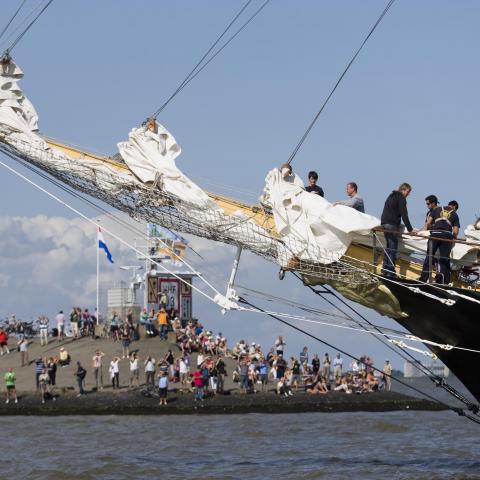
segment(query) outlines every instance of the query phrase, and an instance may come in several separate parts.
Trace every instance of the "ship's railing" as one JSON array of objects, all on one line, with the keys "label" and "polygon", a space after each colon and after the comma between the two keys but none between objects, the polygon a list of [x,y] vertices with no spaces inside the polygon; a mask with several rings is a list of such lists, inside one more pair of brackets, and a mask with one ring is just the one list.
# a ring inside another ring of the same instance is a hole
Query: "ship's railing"
[{"label": "ship's railing", "polygon": [[[454,245],[459,244],[469,246],[478,249],[477,261],[470,266],[463,266],[460,271],[463,275],[462,279],[465,283],[474,284],[480,284],[480,242],[459,238],[448,239],[431,235],[420,234],[416,232],[407,232],[400,230],[395,230],[385,229],[381,227],[372,228],[373,238],[373,264],[375,268],[378,263],[379,251],[383,250],[383,254],[385,255],[385,248],[383,244],[379,250],[378,245],[378,239],[376,233],[386,233],[395,235],[399,237],[403,237],[407,236],[420,238],[425,240],[433,240]],[[432,250],[433,245],[432,242],[428,241],[427,250],[425,257],[429,259],[429,277],[428,281],[432,283],[434,256]],[[467,278],[471,275],[471,279]]]}]

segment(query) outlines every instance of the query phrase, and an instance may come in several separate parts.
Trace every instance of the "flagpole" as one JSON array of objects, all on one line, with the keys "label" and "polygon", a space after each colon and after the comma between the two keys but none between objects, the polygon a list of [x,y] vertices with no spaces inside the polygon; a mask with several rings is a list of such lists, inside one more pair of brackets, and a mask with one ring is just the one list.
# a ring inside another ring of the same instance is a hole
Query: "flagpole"
[{"label": "flagpole", "polygon": [[96,253],[97,251],[96,258],[96,324],[99,325],[99,317],[100,313],[99,310],[99,251],[100,249],[98,243],[98,228],[97,226],[96,247]]}]

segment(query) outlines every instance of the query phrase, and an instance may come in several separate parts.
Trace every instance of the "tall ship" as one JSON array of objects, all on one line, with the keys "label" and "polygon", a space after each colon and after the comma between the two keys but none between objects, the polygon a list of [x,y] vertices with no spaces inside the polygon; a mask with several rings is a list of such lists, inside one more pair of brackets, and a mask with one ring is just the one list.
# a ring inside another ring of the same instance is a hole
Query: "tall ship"
[{"label": "tall ship", "polygon": [[[308,288],[318,293],[317,286],[328,287],[344,298],[388,316],[411,333],[407,335],[390,332],[387,337],[391,345],[405,352],[425,347],[455,374],[476,399],[480,402],[480,384],[476,367],[480,344],[480,272],[479,267],[480,223],[476,222],[465,229],[463,238],[455,240],[451,255],[452,275],[450,284],[435,284],[432,273],[426,281],[419,281],[428,246],[428,231],[411,234],[398,231],[398,253],[395,276],[385,276],[381,266],[387,249],[380,219],[343,205],[334,205],[321,196],[309,193],[290,165],[270,165],[258,203],[248,204],[231,197],[204,190],[176,165],[182,149],[171,133],[154,118],[149,118],[141,125],[133,127],[127,138],[118,143],[118,151],[109,156],[101,156],[43,135],[39,132],[37,111],[22,90],[20,83],[23,73],[8,51],[0,63],[0,151],[37,174],[65,187],[68,192],[104,202],[136,219],[171,230],[234,246],[238,249],[231,277],[225,292],[216,292],[212,299],[223,310],[252,310],[236,292],[234,280],[241,252],[248,251],[278,266],[280,281],[287,272],[296,276]],[[444,381],[433,374],[434,381]]]}]

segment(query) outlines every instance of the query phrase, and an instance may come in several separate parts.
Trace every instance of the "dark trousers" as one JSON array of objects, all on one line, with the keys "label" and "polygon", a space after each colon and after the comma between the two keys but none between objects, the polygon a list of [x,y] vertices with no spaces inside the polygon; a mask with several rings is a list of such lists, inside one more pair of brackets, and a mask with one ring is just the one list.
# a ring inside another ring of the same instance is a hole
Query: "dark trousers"
[{"label": "dark trousers", "polygon": [[168,331],[168,325],[161,325],[159,335],[160,339],[166,340],[167,339]]},{"label": "dark trousers", "polygon": [[381,227],[385,229],[384,235],[386,243],[383,262],[382,271],[383,274],[388,277],[396,277],[395,266],[396,260],[399,240],[398,233],[389,233],[388,230],[398,232],[399,228],[399,225],[384,224]]},{"label": "dark trousers", "polygon": [[225,374],[221,373],[219,373],[218,376],[218,381],[217,388],[218,392],[223,392],[224,390],[225,378]]},{"label": "dark trousers", "polygon": [[[441,240],[429,239],[428,242],[428,252],[423,265],[422,273],[419,280],[425,282],[428,280],[430,273],[430,257],[433,257],[438,250],[440,256],[438,263],[438,272],[435,279],[436,283],[445,284],[450,283],[451,272],[450,255],[453,245],[451,242],[445,242]],[[453,233],[446,231],[431,231],[431,236],[449,240],[453,240]],[[433,258],[432,259],[432,266],[433,264]]]},{"label": "dark trousers", "polygon": [[83,386],[83,382],[84,382],[83,378],[77,378],[77,383],[79,388],[79,392],[80,394],[84,394],[85,392]]},{"label": "dark trousers", "polygon": [[119,388],[119,374],[118,372],[113,374],[115,375],[112,378],[112,387],[115,388]]},{"label": "dark trousers", "polygon": [[147,387],[149,385],[154,386],[154,372],[148,371],[146,373],[146,383]]}]

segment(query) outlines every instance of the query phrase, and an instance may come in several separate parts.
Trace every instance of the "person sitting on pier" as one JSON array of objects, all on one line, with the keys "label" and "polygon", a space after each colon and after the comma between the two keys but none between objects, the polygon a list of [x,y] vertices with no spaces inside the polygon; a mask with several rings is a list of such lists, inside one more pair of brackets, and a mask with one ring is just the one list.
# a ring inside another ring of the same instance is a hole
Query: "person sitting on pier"
[{"label": "person sitting on pier", "polygon": [[431,259],[438,250],[440,255],[438,262],[439,271],[435,279],[436,283],[445,284],[449,284],[451,275],[450,254],[453,247],[453,240],[457,238],[460,226],[459,220],[455,206],[450,205],[445,207],[437,207],[431,211],[427,221],[427,227],[430,231],[431,238],[428,241],[428,251],[419,281],[425,282],[429,279]]},{"label": "person sitting on pier", "polygon": [[338,201],[332,204],[335,206],[340,205],[348,206],[362,213],[365,213],[364,203],[363,199],[359,197],[357,192],[359,188],[355,182],[349,182],[346,186],[346,192],[349,198],[349,199],[342,201]]},{"label": "person sitting on pier", "polygon": [[67,366],[70,364],[71,358],[67,350],[63,347],[60,348],[59,357],[59,364],[63,367]]}]

